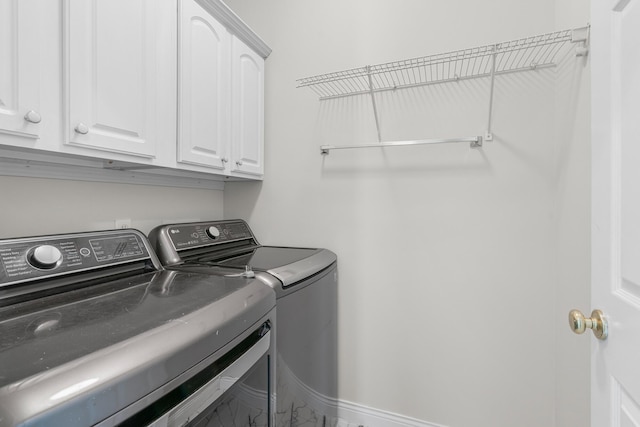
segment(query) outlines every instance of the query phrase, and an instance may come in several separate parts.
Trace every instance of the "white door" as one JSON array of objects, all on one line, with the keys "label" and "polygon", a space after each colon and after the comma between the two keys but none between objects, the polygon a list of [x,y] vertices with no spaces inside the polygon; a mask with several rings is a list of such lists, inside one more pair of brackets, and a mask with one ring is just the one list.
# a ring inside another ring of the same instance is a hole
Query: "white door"
[{"label": "white door", "polygon": [[261,176],[264,171],[263,156],[264,142],[264,59],[236,37],[233,37],[232,50],[232,140],[232,172]]},{"label": "white door", "polygon": [[0,134],[21,137],[25,147],[30,147],[39,138],[41,117],[40,104],[40,40],[43,26],[41,20],[41,6],[37,0],[1,0],[0,5]]},{"label": "white door", "polygon": [[640,0],[592,0],[591,5],[592,29],[591,33],[592,95],[592,308],[602,310],[608,321],[609,335],[605,341],[592,339],[592,369],[591,384],[592,404],[591,427],[623,427],[640,426]]},{"label": "white door", "polygon": [[68,103],[67,144],[149,158],[155,156],[156,126],[156,94],[158,90],[157,69],[165,65],[158,62],[158,7],[167,3],[151,0],[66,0],[67,42],[67,67]]},{"label": "white door", "polygon": [[178,142],[178,161],[224,171],[228,159],[227,148],[230,142],[229,82],[230,64],[230,36],[224,26],[218,22],[194,0],[182,0],[180,7],[179,77]]}]

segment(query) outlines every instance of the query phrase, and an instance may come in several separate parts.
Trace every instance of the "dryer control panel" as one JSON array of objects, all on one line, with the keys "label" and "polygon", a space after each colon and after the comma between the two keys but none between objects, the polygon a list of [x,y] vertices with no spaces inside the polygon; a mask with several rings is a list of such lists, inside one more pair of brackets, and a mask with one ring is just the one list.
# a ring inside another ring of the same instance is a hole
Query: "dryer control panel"
[{"label": "dryer control panel", "polygon": [[184,224],[178,224],[166,226],[166,234],[170,239],[175,249],[180,250],[191,249],[218,244],[228,243],[243,240],[252,239],[253,235],[247,224],[243,221],[215,221],[213,222],[208,222]]}]

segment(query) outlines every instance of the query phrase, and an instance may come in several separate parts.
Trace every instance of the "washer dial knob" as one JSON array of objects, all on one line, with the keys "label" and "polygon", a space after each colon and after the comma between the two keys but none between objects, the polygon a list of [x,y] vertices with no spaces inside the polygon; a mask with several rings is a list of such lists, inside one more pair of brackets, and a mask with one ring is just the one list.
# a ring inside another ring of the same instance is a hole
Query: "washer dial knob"
[{"label": "washer dial knob", "polygon": [[220,236],[220,232],[217,227],[213,226],[211,226],[207,228],[206,232],[209,237],[215,240],[217,238]]},{"label": "washer dial knob", "polygon": [[28,258],[30,264],[37,268],[44,269],[52,269],[58,266],[62,260],[62,253],[57,247],[50,245],[41,245],[32,250]]}]

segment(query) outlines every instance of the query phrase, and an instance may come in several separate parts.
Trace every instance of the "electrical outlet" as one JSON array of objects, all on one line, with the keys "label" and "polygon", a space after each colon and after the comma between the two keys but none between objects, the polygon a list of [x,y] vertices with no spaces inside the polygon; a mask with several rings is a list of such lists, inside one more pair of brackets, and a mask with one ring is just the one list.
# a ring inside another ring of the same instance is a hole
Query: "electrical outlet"
[{"label": "electrical outlet", "polygon": [[116,219],[115,222],[115,228],[118,229],[122,229],[131,228],[131,220],[129,219]]}]

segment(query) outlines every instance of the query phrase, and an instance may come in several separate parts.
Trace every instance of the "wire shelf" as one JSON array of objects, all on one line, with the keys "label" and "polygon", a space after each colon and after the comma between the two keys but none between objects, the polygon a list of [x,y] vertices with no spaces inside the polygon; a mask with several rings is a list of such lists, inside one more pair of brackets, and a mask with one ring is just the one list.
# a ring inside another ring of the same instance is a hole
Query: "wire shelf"
[{"label": "wire shelf", "polygon": [[552,66],[556,65],[556,59],[562,57],[572,43],[585,42],[588,36],[588,27],[572,30],[565,30],[489,45],[410,59],[363,67],[298,79],[298,87],[309,87],[322,99],[326,99],[419,86],[483,77]]}]

